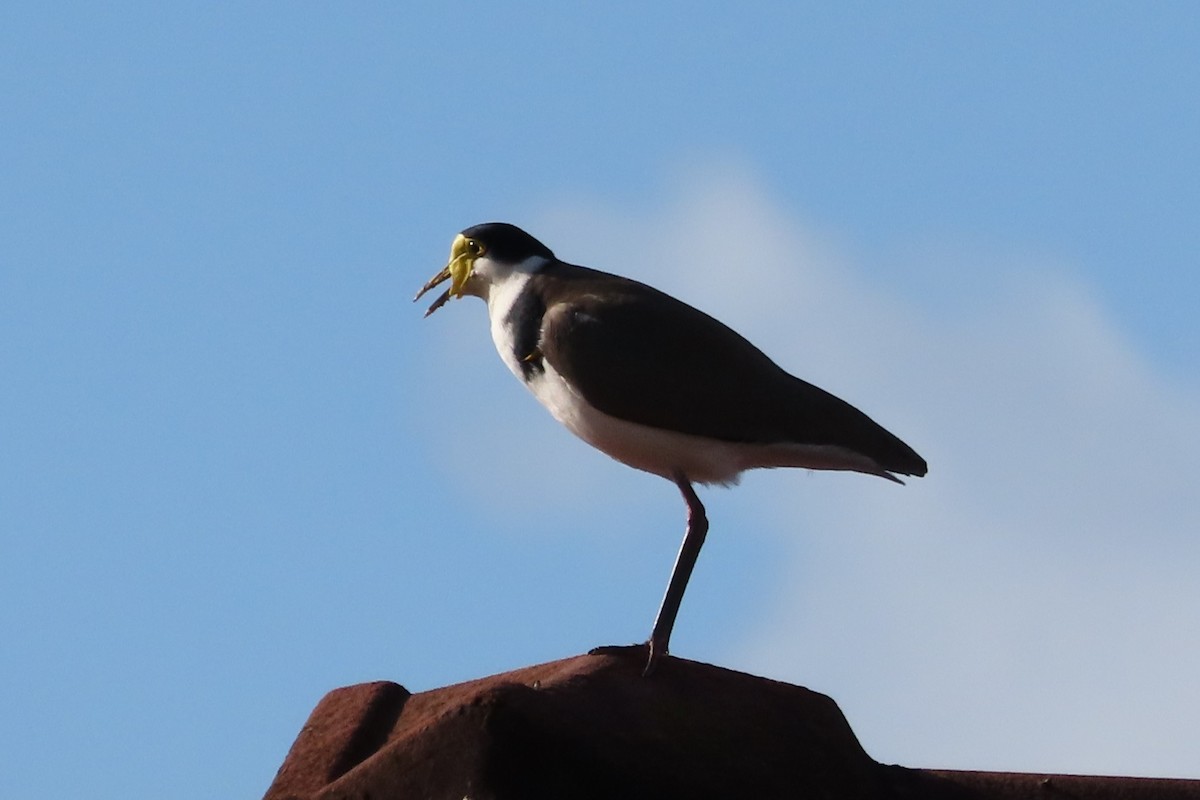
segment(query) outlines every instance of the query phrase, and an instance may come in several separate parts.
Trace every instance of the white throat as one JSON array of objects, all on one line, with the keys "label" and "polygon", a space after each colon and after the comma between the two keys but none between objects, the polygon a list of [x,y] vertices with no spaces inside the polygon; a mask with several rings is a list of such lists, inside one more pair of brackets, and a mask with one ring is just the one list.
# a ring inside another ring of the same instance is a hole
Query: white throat
[{"label": "white throat", "polygon": [[[550,261],[540,256],[532,256],[516,264],[498,262],[485,255],[478,258],[473,265],[472,276],[468,284],[467,292],[483,298],[489,304],[489,315],[493,312],[493,296],[498,293],[507,295],[511,286],[522,287],[531,275],[541,271]],[[512,305],[510,299],[507,305]]]},{"label": "white throat", "polygon": [[533,275],[545,267],[550,262],[541,256],[534,256],[516,264],[499,264],[483,257],[476,262],[476,275],[480,278],[483,291],[481,295],[487,303],[491,335],[499,355],[512,372],[519,377],[523,374],[514,354],[514,333],[506,323],[513,308]]}]

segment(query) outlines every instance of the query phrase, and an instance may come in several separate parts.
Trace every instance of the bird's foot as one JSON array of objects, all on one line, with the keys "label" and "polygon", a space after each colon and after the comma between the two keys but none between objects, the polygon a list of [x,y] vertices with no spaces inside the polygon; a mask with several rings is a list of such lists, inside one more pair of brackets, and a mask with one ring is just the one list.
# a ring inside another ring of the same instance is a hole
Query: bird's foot
[{"label": "bird's foot", "polygon": [[598,646],[588,651],[588,655],[631,656],[636,655],[635,651],[645,652],[647,644],[644,642],[625,645],[608,645]]},{"label": "bird's foot", "polygon": [[588,651],[588,655],[602,655],[618,657],[637,657],[646,659],[642,672],[643,677],[647,677],[652,674],[663,656],[667,655],[666,648],[661,645],[655,645],[652,640],[638,644],[624,645],[608,645],[596,647]]}]

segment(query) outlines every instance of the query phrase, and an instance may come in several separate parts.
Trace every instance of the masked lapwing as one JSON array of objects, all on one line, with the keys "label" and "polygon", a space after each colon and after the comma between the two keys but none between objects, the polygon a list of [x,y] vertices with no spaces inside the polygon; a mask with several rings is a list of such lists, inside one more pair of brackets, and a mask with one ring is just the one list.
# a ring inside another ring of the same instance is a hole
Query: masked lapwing
[{"label": "masked lapwing", "polygon": [[902,483],[897,476],[925,476],[928,465],[912,448],[850,404],[786,372],[740,334],[694,307],[637,281],[558,260],[550,249],[520,228],[506,223],[486,223],[463,230],[453,241],[448,264],[424,285],[414,300],[446,281],[451,284],[426,311],[427,317],[452,298],[474,295],[487,303],[492,338],[502,360],[559,422],[580,438],[620,462],[673,481],[687,504],[687,530],[649,639],[645,675],[665,656],[680,603],[708,529],[705,511],[692,484],[732,485],[748,469],[786,467],[860,472]]}]

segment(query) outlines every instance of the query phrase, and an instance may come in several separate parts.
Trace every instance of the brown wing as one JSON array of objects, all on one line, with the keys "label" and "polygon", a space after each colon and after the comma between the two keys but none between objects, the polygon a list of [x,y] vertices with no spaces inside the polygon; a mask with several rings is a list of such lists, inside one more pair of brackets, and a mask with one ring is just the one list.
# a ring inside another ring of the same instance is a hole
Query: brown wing
[{"label": "brown wing", "polygon": [[578,389],[590,404],[611,416],[654,427],[733,442],[832,445],[843,446],[871,458],[887,470],[903,474],[924,475],[927,465],[911,448],[848,403],[784,371],[745,338],[705,313],[641,283],[571,266],[574,300],[560,303],[548,295],[539,348],[544,358]]}]

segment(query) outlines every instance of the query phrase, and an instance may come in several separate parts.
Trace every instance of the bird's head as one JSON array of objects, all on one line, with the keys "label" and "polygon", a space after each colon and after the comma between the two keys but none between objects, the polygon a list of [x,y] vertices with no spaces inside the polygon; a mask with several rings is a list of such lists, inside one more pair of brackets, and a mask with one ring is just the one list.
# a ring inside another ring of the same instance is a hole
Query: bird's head
[{"label": "bird's head", "polygon": [[457,235],[452,243],[449,262],[424,285],[414,298],[414,302],[430,290],[448,280],[450,285],[427,310],[425,316],[430,315],[451,299],[469,295],[486,298],[490,287],[506,279],[518,270],[534,271],[542,265],[554,259],[553,253],[543,244],[520,228],[507,223],[485,223],[468,228]]}]

